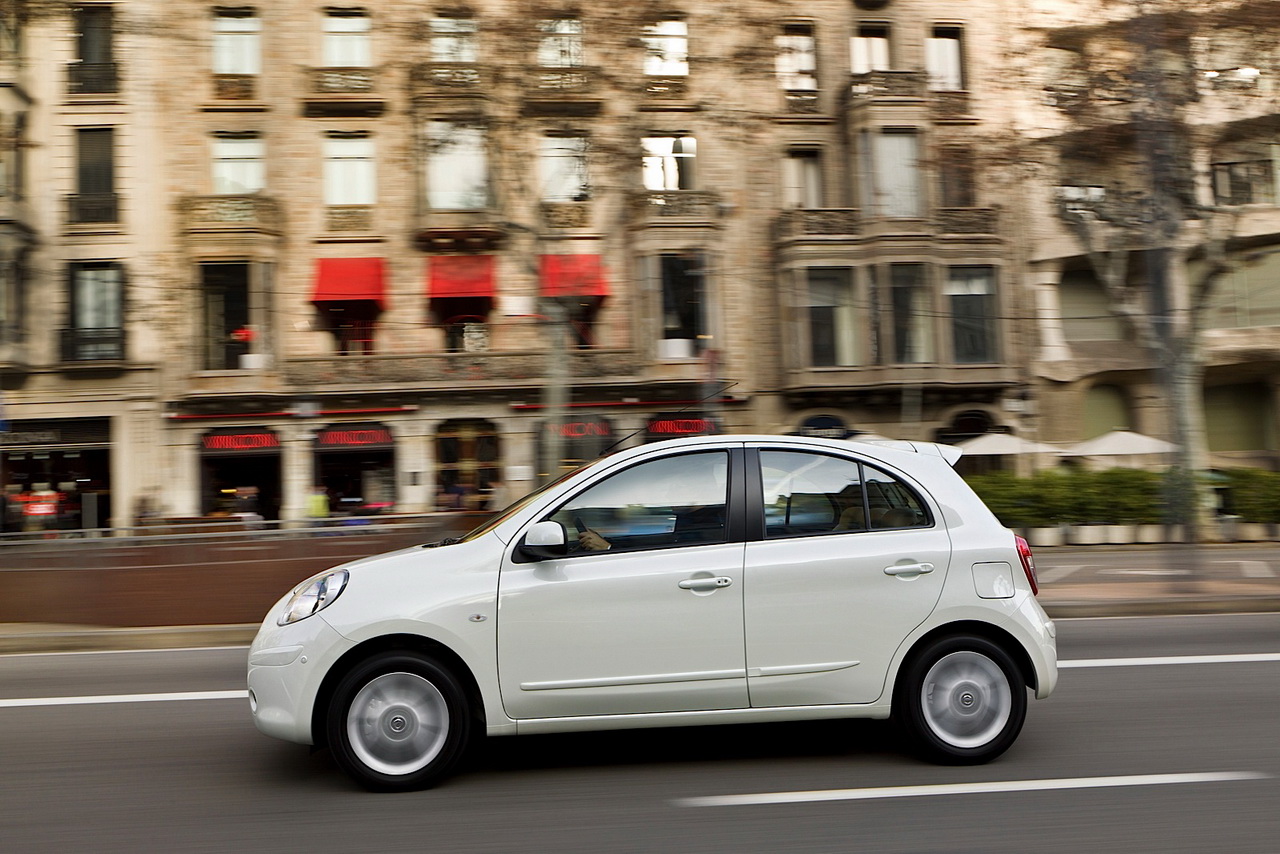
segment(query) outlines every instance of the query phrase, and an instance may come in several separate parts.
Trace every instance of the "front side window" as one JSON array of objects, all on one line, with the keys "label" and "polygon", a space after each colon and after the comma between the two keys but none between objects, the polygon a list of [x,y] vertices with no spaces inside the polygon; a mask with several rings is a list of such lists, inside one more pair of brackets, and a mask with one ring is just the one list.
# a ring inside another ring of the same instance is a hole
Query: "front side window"
[{"label": "front side window", "polygon": [[925,505],[911,488],[890,474],[852,460],[809,452],[762,450],[760,456],[764,503],[766,537],[771,539],[820,534],[887,530],[930,526],[930,518]]},{"label": "front side window", "polygon": [[853,296],[853,272],[851,268],[813,268],[806,268],[808,304],[808,327],[810,351],[810,364],[817,367],[847,366],[857,364],[856,348],[855,311]]},{"label": "front side window", "polygon": [[542,200],[549,202],[563,202],[584,201],[590,198],[587,163],[588,139],[584,136],[558,136],[542,136],[540,143],[539,167]]},{"label": "front side window", "polygon": [[462,122],[430,121],[427,128],[427,145],[426,194],[429,207],[433,209],[474,210],[487,208],[490,201],[487,158],[487,136],[484,126]]},{"label": "front side window", "polygon": [[938,26],[933,28],[932,36],[926,40],[926,69],[929,89],[935,91],[960,91],[964,89],[964,83],[962,45],[962,28],[950,26]]},{"label": "front side window", "polygon": [[812,26],[808,24],[789,24],[784,27],[782,34],[775,36],[775,69],[780,88],[789,91],[811,91],[817,89],[816,62],[816,44]]},{"label": "front side window", "polygon": [[216,11],[213,21],[213,73],[218,74],[243,75],[256,75],[261,73],[261,20],[254,9],[221,9]]},{"label": "front side window", "polygon": [[643,181],[646,189],[655,191],[688,190],[694,188],[694,167],[697,149],[695,137],[686,135],[672,136],[651,136],[643,139]]},{"label": "front side window", "polygon": [[894,362],[906,364],[932,362],[934,355],[930,301],[926,281],[926,269],[924,264],[905,263],[890,265],[890,282],[893,332]]},{"label": "front side window", "polygon": [[325,140],[324,149],[325,162],[324,177],[325,204],[330,206],[343,205],[373,205],[376,201],[376,175],[373,140],[363,136],[353,137],[332,136]]},{"label": "front side window", "polygon": [[328,9],[325,14],[322,53],[323,66],[327,68],[362,68],[372,66],[371,32],[371,19],[364,10]]},{"label": "front side window", "polygon": [[572,543],[576,540],[581,551],[626,550],[720,543],[727,540],[728,452],[714,451],[667,457],[638,464],[585,489],[547,517],[564,525]]},{"label": "front side window", "polygon": [[688,76],[688,24],[682,20],[664,20],[645,25],[642,38],[645,49],[644,74],[650,76]]},{"label": "front side window", "polygon": [[213,173],[213,193],[219,195],[255,193],[265,188],[264,142],[255,135],[238,136],[219,136],[212,141]]},{"label": "front side window", "polygon": [[576,18],[556,18],[543,20],[537,25],[541,35],[537,52],[537,64],[542,68],[581,67],[584,63],[582,21]]},{"label": "front side window", "polygon": [[851,39],[850,51],[851,69],[853,74],[863,74],[875,71],[886,71],[891,69],[890,44],[890,30],[887,24],[863,24],[858,26],[857,32]]},{"label": "front side window", "polygon": [[995,267],[975,266],[950,266],[945,290],[951,315],[953,343],[956,363],[989,363],[997,360],[995,310]]},{"label": "front side window", "polygon": [[475,19],[464,17],[436,17],[431,19],[429,26],[430,36],[430,57],[433,62],[469,64],[478,62],[477,25]]}]

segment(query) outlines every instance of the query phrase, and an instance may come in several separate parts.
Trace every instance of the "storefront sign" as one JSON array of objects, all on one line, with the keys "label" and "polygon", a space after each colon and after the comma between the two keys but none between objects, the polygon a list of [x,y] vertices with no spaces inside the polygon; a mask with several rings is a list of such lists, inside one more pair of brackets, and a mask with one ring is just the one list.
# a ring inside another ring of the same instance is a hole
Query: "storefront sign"
[{"label": "storefront sign", "polygon": [[668,415],[660,415],[650,419],[647,425],[646,430],[650,438],[671,438],[681,436],[709,435],[717,433],[718,429],[714,420],[695,413],[675,413]]},{"label": "storefront sign", "polygon": [[851,432],[844,420],[838,417],[829,415],[820,415],[807,418],[801,423],[797,435],[817,438],[836,439],[843,439],[848,438]]},{"label": "storefront sign", "polygon": [[393,448],[394,440],[390,430],[384,425],[373,423],[348,424],[332,425],[320,431],[317,435],[316,441],[318,449],[371,448]]},{"label": "storefront sign", "polygon": [[57,444],[61,443],[61,433],[56,430],[47,430],[43,431],[13,432],[0,432],[0,446],[14,446],[18,447],[32,445]]},{"label": "storefront sign", "polygon": [[92,445],[107,447],[110,441],[110,421],[105,418],[88,418],[84,419],[29,419],[8,421],[8,431],[0,431],[0,448],[52,448],[69,445],[83,446]]},{"label": "storefront sign", "polygon": [[271,430],[242,430],[219,430],[210,432],[202,437],[202,448],[207,455],[221,455],[274,452],[280,449],[279,437]]},{"label": "storefront sign", "polygon": [[544,430],[549,433],[559,433],[562,437],[571,438],[580,438],[596,436],[603,437],[612,436],[611,425],[607,421],[600,420],[596,421],[581,421],[567,422],[559,425],[544,423]]}]

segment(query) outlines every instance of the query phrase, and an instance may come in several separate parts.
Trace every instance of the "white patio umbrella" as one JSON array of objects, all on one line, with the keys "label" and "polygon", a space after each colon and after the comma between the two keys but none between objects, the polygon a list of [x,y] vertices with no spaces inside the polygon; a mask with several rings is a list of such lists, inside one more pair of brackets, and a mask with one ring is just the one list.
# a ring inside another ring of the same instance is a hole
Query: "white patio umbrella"
[{"label": "white patio umbrella", "polygon": [[1168,453],[1178,449],[1177,445],[1157,438],[1125,430],[1114,430],[1068,448],[1064,453],[1074,456],[1135,456]]},{"label": "white patio umbrella", "polygon": [[1061,454],[1061,448],[1029,440],[1007,433],[986,433],[956,443],[956,447],[963,449],[966,455],[995,455],[999,456],[1010,455],[1048,453]]}]

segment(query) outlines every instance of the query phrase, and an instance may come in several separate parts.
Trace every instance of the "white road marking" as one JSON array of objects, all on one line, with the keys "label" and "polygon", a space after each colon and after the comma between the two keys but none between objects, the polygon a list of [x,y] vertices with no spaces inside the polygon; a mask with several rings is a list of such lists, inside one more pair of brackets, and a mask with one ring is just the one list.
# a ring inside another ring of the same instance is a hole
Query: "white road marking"
[{"label": "white road marking", "polygon": [[1263,578],[1274,577],[1275,573],[1267,562],[1263,561],[1243,561],[1239,561],[1241,573],[1246,577],[1253,578]]},{"label": "white road marking", "polygon": [[1280,661],[1280,653],[1246,653],[1244,654],[1198,655],[1101,659],[1087,659],[1059,661],[1057,666],[1061,669],[1070,668],[1093,668],[1166,665],[1271,662]]},{"label": "white road marking", "polygon": [[1060,580],[1083,568],[1086,565],[1062,565],[1038,571],[1038,580],[1042,583],[1052,583]]},{"label": "white road marking", "polygon": [[0,699],[0,708],[17,708],[132,703],[247,699],[248,694],[247,690],[217,691],[92,696],[37,698]]},{"label": "white road marking", "polygon": [[1098,574],[1103,575],[1127,575],[1150,576],[1180,576],[1189,575],[1192,571],[1185,569],[1166,569],[1144,568],[1125,569],[1115,568],[1098,569]]},{"label": "white road marking", "polygon": [[675,800],[676,806],[697,807],[748,805],[762,805],[954,795],[1052,791],[1079,789],[1229,782],[1270,779],[1270,775],[1256,772],[1208,772],[1204,773],[1161,774],[1031,780],[853,789],[823,790],[695,797]]}]

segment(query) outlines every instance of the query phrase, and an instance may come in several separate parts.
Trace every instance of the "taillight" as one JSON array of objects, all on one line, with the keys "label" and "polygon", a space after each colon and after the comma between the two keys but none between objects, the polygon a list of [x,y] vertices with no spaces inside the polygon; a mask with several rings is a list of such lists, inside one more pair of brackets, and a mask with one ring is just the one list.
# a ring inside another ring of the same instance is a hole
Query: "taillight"
[{"label": "taillight", "polygon": [[1034,594],[1038,595],[1038,580],[1035,567],[1034,556],[1026,539],[1020,536],[1015,536],[1018,554],[1025,574]]}]

